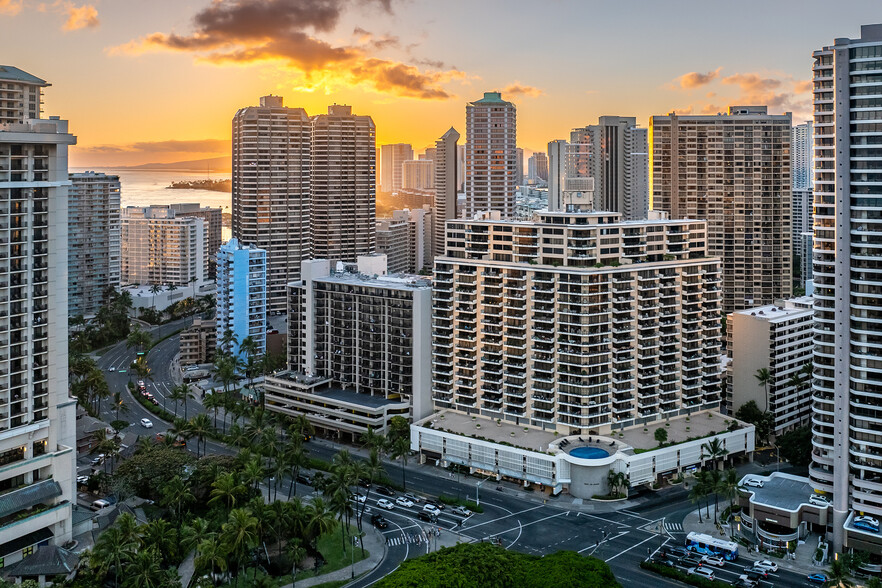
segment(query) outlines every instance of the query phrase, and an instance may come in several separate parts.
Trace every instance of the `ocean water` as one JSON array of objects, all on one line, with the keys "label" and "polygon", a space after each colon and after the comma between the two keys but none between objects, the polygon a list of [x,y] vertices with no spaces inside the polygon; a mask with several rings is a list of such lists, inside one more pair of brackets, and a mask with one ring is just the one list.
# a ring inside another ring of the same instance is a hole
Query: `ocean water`
[{"label": "ocean water", "polygon": [[[221,208],[226,213],[230,212],[232,194],[207,190],[185,189],[170,189],[166,188],[174,181],[210,179],[230,179],[230,173],[206,173],[157,170],[139,170],[104,168],[69,168],[72,173],[91,170],[119,176],[121,185],[121,206],[143,206],[179,203],[198,203],[202,206]],[[229,228],[223,227],[223,240],[225,241],[232,236]]]}]

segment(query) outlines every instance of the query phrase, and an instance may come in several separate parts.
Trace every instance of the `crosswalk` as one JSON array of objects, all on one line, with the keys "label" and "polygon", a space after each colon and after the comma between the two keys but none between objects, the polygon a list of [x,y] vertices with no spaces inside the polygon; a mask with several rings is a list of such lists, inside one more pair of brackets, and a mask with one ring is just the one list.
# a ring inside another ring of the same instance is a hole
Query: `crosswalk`
[{"label": "crosswalk", "polygon": [[402,534],[386,538],[386,544],[389,546],[397,546],[407,544],[414,544],[418,545],[423,543],[425,541],[425,537],[421,534]]},{"label": "crosswalk", "polygon": [[681,523],[669,523],[665,522],[665,529],[670,532],[674,532],[683,533],[683,527]]}]

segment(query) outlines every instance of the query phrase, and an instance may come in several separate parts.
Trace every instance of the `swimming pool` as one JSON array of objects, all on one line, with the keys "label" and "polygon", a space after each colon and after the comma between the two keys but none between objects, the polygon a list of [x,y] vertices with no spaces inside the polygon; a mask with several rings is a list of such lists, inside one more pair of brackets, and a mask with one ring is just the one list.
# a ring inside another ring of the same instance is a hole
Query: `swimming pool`
[{"label": "swimming pool", "polygon": [[576,447],[569,451],[568,453],[574,457],[584,459],[599,459],[609,457],[610,453],[606,450],[599,447]]}]

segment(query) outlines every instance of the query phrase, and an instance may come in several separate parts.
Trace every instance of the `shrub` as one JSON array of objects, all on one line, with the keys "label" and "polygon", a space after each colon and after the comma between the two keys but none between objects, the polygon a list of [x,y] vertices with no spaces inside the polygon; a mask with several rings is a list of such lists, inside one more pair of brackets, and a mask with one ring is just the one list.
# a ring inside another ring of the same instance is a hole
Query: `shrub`
[{"label": "shrub", "polygon": [[701,588],[729,588],[729,584],[719,580],[711,580],[698,576],[689,574],[682,570],[665,566],[644,560],[640,565],[641,568],[654,572],[662,576],[673,579]]}]

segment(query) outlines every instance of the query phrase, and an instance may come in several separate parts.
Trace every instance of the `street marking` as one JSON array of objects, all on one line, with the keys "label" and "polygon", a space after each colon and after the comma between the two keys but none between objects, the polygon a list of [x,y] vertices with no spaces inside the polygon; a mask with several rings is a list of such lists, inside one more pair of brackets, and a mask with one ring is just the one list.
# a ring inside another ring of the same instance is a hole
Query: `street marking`
[{"label": "street marking", "polygon": [[628,516],[646,521],[650,521],[651,519],[638,515],[627,510],[620,510],[618,511],[614,511],[616,512]]},{"label": "street marking", "polygon": [[[494,533],[492,534],[495,536],[499,536],[513,531],[516,529],[523,529],[523,528],[543,521],[561,516],[565,516],[566,513],[558,513],[543,518],[523,524],[518,520],[518,527],[512,527],[508,529]],[[490,536],[489,535],[483,538],[486,539]]]},{"label": "street marking", "polygon": [[510,549],[519,539],[521,535],[523,530],[523,526],[521,524],[519,520],[518,522],[518,534],[514,540],[509,544],[508,548]]},{"label": "street marking", "polygon": [[581,553],[588,550],[588,549],[592,549],[596,550],[601,545],[623,536],[629,534],[629,531],[624,531],[612,537],[598,541],[593,545],[589,545],[589,546],[578,551],[578,553]]},{"label": "street marking", "polygon": [[625,553],[641,545],[646,542],[656,538],[654,534],[642,541],[622,551],[617,554],[606,560],[607,563],[612,560]]},{"label": "street marking", "polygon": [[672,532],[676,532],[680,533],[684,532],[683,527],[681,523],[665,523],[664,526],[667,531]]},{"label": "street marking", "polygon": [[617,521],[604,518],[599,516],[581,512],[577,512],[577,516],[583,516],[596,519],[601,520],[607,523],[612,523],[624,528],[631,528],[631,525]]},{"label": "street marking", "polygon": [[[527,509],[514,513],[500,517],[475,525],[471,525],[468,527],[470,530],[487,524],[508,518],[538,509],[543,508],[545,505],[538,505],[538,506]],[[559,516],[558,514],[554,516]]]}]

